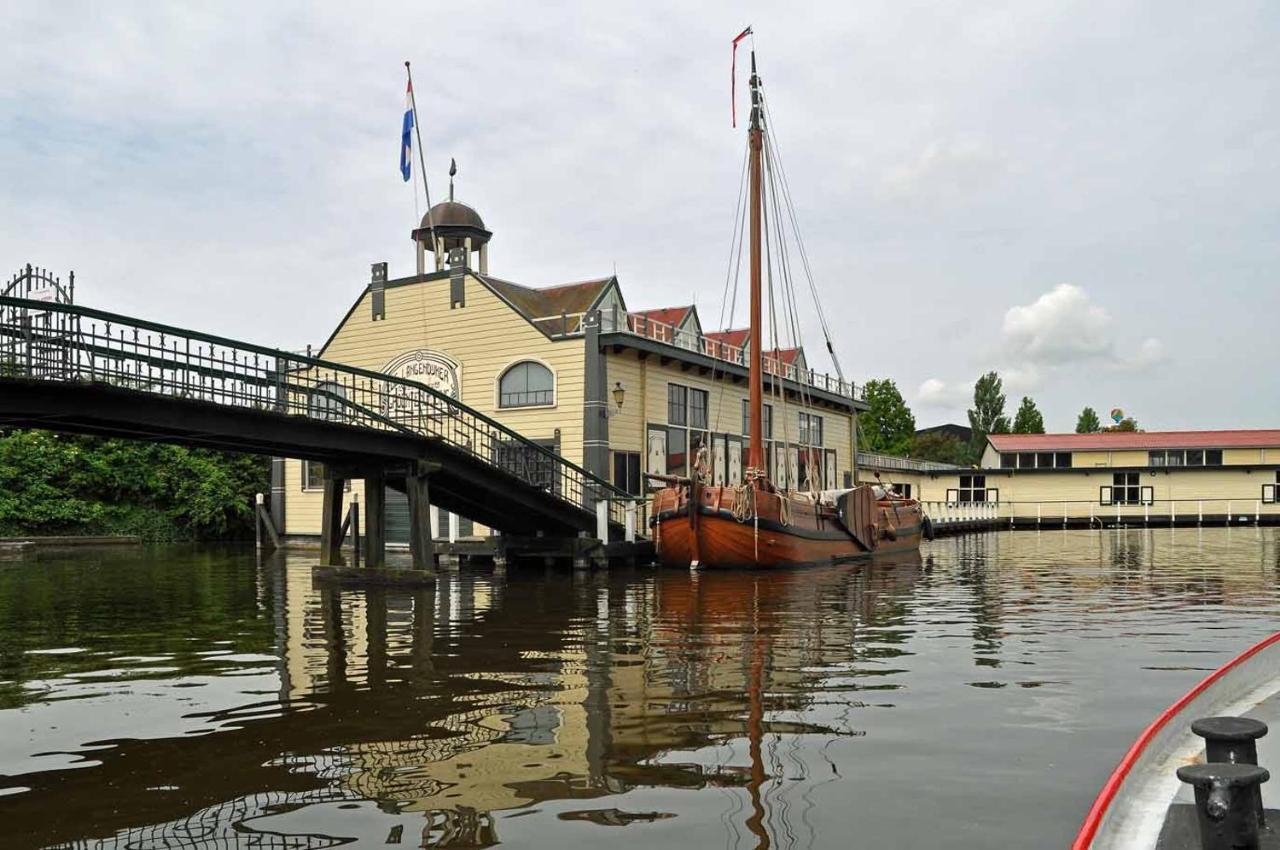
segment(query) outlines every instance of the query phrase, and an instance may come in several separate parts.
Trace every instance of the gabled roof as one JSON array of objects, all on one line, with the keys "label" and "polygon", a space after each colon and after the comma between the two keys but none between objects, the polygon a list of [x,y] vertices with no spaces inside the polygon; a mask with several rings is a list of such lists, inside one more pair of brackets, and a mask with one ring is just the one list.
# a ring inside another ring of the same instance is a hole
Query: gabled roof
[{"label": "gabled roof", "polygon": [[678,327],[682,324],[694,309],[692,305],[658,308],[633,312],[632,315],[642,317],[647,320]]},{"label": "gabled roof", "polygon": [[[479,278],[544,333],[555,334],[566,332],[573,333],[580,329],[581,315],[591,309],[603,296],[616,279],[612,276],[543,288],[532,288],[490,276],[476,274]],[[562,321],[561,314],[567,317]]]},{"label": "gabled roof", "polygon": [[749,342],[750,330],[746,328],[740,328],[721,331],[708,332],[703,334],[708,338],[725,344],[735,348],[742,348]]},{"label": "gabled roof", "polygon": [[1124,432],[1113,431],[1084,434],[1067,433],[1059,434],[989,434],[990,444],[999,452],[1037,451],[1178,449],[1183,448],[1235,448],[1280,447],[1280,429],[1253,429],[1249,430],[1224,430]]},{"label": "gabled roof", "polygon": [[766,356],[771,358],[775,356],[785,364],[792,365],[796,363],[803,355],[803,349],[799,347],[784,349],[772,350],[766,351]]}]

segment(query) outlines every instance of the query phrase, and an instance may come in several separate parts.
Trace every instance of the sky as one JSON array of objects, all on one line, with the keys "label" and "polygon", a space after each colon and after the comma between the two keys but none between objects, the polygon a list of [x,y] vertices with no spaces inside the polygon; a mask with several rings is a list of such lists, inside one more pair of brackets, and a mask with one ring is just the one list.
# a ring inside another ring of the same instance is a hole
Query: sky
[{"label": "sky", "polygon": [[[1000,371],[1011,416],[1023,394],[1035,398],[1050,431],[1072,430],[1080,408],[1121,409],[1147,429],[1280,427],[1280,5],[1263,2],[1012,2],[710,3],[246,3],[18,3],[0,10],[0,275],[29,263],[75,272],[80,304],[288,349],[323,342],[368,280],[370,263],[388,261],[393,278],[415,272],[410,232],[426,205],[397,171],[407,59],[412,61],[431,191],[441,198],[451,157],[458,159],[457,198],[477,207],[491,231],[490,272],[533,287],[617,274],[630,309],[695,303],[708,330],[722,314],[745,130],[730,127],[730,39],[750,23],[776,135],[819,295],[846,377],[894,379],[922,426],[963,421],[978,374]],[[799,308],[811,364],[831,371],[810,298]],[[746,112],[745,74],[739,73],[739,117]]]}]

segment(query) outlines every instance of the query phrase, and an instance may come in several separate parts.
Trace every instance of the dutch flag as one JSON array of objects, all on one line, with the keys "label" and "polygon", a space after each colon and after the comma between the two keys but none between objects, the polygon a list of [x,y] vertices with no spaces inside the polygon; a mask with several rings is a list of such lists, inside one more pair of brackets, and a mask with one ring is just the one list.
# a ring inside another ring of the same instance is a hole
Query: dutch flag
[{"label": "dutch flag", "polygon": [[412,99],[412,89],[411,82],[407,84],[406,101],[406,107],[403,120],[400,162],[400,169],[404,182],[409,181],[411,176],[412,142],[412,132],[414,128],[415,118]]}]

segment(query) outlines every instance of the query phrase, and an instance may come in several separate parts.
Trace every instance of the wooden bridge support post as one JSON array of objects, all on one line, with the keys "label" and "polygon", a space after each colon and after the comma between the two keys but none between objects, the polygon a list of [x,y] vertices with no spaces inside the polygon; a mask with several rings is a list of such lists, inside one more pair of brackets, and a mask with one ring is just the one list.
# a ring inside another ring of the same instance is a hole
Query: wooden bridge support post
[{"label": "wooden bridge support post", "polygon": [[366,474],[364,479],[365,519],[365,553],[366,567],[370,569],[379,569],[385,566],[386,523],[385,496],[385,474],[381,471]]},{"label": "wooden bridge support post", "polygon": [[434,543],[432,535],[431,512],[428,478],[428,472],[424,464],[418,464],[406,477],[406,486],[409,508],[410,534],[409,544],[413,569],[430,573],[434,571],[435,563]]},{"label": "wooden bridge support post", "polygon": [[341,566],[340,552],[343,536],[343,496],[346,482],[344,478],[332,477],[327,472],[322,487],[321,545],[320,562],[322,566]]}]

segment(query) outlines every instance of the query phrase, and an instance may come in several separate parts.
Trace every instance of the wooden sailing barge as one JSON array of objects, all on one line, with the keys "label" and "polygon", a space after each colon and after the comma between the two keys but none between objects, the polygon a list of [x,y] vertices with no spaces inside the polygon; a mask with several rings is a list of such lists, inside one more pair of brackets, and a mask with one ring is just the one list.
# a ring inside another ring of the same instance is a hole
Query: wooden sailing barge
[{"label": "wooden sailing barge", "polygon": [[[749,395],[749,446],[741,484],[707,485],[706,463],[695,464],[691,477],[649,476],[664,485],[653,496],[650,515],[658,557],[664,565],[696,568],[750,568],[822,564],[918,550],[920,538],[931,530],[918,502],[895,494],[891,488],[865,484],[841,491],[795,490],[776,486],[767,476],[763,429],[762,233],[767,215],[764,178],[767,153],[763,96],[752,49],[750,86],[752,107],[748,133],[750,286]],[[772,294],[774,264],[785,260],[785,251],[770,257],[770,285]],[[777,185],[770,187],[775,224],[778,218]],[[797,404],[804,405],[804,394],[797,394]]]}]

